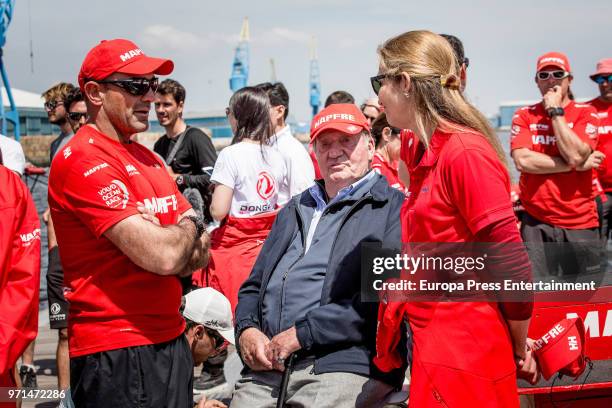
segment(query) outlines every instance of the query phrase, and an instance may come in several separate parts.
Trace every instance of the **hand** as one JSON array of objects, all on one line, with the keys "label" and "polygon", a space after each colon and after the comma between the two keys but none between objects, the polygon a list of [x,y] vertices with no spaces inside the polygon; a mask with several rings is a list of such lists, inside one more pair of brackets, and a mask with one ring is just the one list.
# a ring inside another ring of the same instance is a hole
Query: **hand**
[{"label": "hand", "polygon": [[217,400],[211,399],[207,399],[204,395],[200,400],[196,406],[196,408],[227,408],[227,406],[221,402]]},{"label": "hand", "polygon": [[525,352],[520,355],[515,357],[515,361],[517,368],[517,377],[523,379],[527,381],[532,385],[536,384],[540,378],[540,372],[539,372],[532,348],[534,342],[531,338],[527,338],[527,343],[525,347]]},{"label": "hand", "polygon": [[576,171],[586,171],[594,169],[598,169],[606,157],[605,154],[599,151],[593,151],[588,157],[582,164],[576,167]]},{"label": "hand", "polygon": [[149,221],[158,226],[161,226],[159,219],[156,217],[155,213],[151,210],[146,208],[142,202],[137,202],[137,209],[140,213],[143,219]]},{"label": "hand", "polygon": [[297,334],[295,326],[274,336],[266,348],[266,356],[268,360],[272,362],[274,369],[283,372],[285,369],[284,361],[291,354],[301,349],[301,347],[297,338]]},{"label": "hand", "polygon": [[256,328],[251,327],[243,331],[239,339],[240,350],[246,364],[254,371],[261,371],[270,370],[274,367],[267,357],[265,351],[270,341],[266,335]]},{"label": "hand", "polygon": [[50,212],[50,208],[48,208],[43,212],[42,217],[43,221],[47,224],[48,224]]},{"label": "hand", "polygon": [[545,110],[557,107],[561,107],[563,98],[562,97],[561,87],[557,85],[547,91],[543,98],[543,102]]}]

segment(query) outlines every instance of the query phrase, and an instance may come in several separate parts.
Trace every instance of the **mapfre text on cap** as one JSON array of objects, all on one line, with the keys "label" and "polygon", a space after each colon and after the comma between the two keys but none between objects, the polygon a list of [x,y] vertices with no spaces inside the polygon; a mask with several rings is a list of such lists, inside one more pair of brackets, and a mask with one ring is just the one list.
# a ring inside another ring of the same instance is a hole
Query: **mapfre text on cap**
[{"label": "mapfre text on cap", "polygon": [[143,54],[143,52],[141,49],[137,48],[137,49],[130,50],[120,56],[121,60],[124,62],[130,59],[139,55]]},{"label": "mapfre text on cap", "polygon": [[355,121],[355,119],[354,115],[350,114],[332,114],[321,117],[315,123],[314,127],[316,128],[320,125],[331,120],[336,120]]}]

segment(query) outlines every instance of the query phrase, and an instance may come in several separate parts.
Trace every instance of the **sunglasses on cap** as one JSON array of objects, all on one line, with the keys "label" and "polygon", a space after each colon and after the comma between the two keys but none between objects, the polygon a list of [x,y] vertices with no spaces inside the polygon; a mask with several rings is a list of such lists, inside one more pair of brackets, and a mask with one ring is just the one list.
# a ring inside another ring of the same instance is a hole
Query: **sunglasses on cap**
[{"label": "sunglasses on cap", "polygon": [[540,71],[536,74],[538,79],[541,80],[547,80],[550,78],[558,79],[562,79],[568,76],[569,76],[569,72],[567,72],[562,70],[559,70],[555,71]]},{"label": "sunglasses on cap", "polygon": [[224,349],[227,345],[227,343],[225,339],[215,330],[209,328],[205,328],[206,332],[213,341],[215,350],[220,351]]},{"label": "sunglasses on cap", "polygon": [[371,86],[377,96],[379,92],[383,84],[383,79],[390,78],[394,78],[398,76],[396,75],[385,74],[381,74],[376,76],[370,77]]},{"label": "sunglasses on cap", "polygon": [[605,82],[612,83],[612,74],[608,74],[610,75],[599,75],[593,78],[593,81],[600,85],[601,85]]},{"label": "sunglasses on cap", "polygon": [[85,118],[86,121],[88,119],[88,115],[87,113],[77,112],[69,112],[68,115],[69,119],[72,121],[76,122],[81,120],[81,118]]},{"label": "sunglasses on cap", "polygon": [[54,100],[54,101],[45,102],[44,105],[45,110],[49,111],[53,111],[57,107],[63,105],[64,105],[63,101],[58,101]]},{"label": "sunglasses on cap", "polygon": [[143,96],[147,94],[151,90],[154,94],[159,86],[159,81],[157,77],[150,78],[130,78],[114,80],[99,80],[94,82],[105,84],[111,84],[117,86],[121,88],[130,94],[134,96]]}]

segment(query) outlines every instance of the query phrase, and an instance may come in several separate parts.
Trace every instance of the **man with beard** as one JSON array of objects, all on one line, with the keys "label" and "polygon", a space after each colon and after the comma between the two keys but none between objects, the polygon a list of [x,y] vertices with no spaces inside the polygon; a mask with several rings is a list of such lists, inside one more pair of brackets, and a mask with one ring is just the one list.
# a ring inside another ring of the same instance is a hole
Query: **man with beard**
[{"label": "man with beard", "polygon": [[69,92],[73,90],[74,86],[69,83],[62,82],[55,85],[43,93],[42,97],[45,101],[44,106],[48,116],[49,122],[60,127],[60,135],[51,143],[50,152],[50,160],[52,161],[56,152],[64,146],[71,139],[74,134],[67,117],[67,108],[64,101]]}]

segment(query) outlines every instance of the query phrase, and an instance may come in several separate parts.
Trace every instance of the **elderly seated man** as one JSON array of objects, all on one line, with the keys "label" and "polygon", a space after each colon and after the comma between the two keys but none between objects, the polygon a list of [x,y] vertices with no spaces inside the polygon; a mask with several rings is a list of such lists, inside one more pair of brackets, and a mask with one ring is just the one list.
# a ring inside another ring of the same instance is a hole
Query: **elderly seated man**
[{"label": "elderly seated man", "polygon": [[231,407],[275,407],[286,359],[292,354],[296,355],[286,394],[286,406],[319,407],[371,407],[382,406],[387,397],[402,384],[405,366],[385,375],[376,370],[371,361],[374,356],[378,304],[362,302],[360,298],[361,243],[379,243],[388,248],[399,248],[401,240],[399,216],[404,194],[389,186],[384,177],[370,170],[369,165],[374,153],[374,145],[367,120],[355,104],[334,104],[326,108],[312,120],[311,137],[323,177],[314,186],[294,197],[280,212],[249,277],[241,287],[236,313],[236,339],[245,367],[242,378],[237,382]]}]

